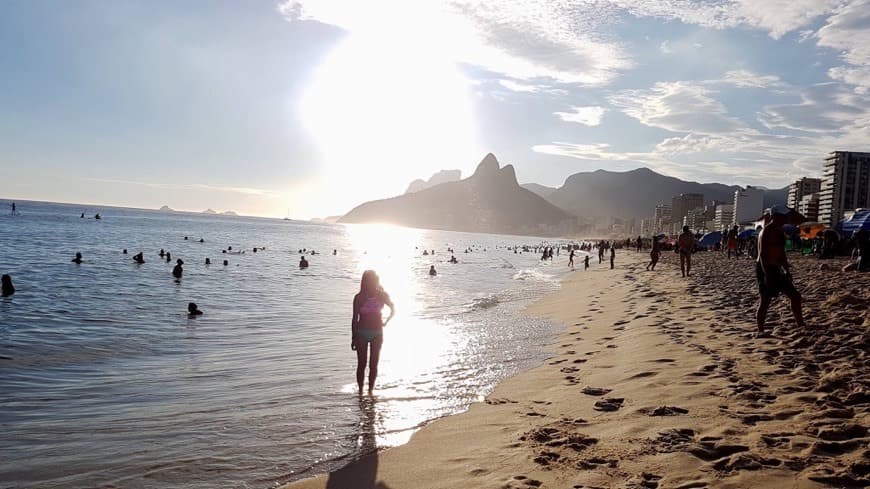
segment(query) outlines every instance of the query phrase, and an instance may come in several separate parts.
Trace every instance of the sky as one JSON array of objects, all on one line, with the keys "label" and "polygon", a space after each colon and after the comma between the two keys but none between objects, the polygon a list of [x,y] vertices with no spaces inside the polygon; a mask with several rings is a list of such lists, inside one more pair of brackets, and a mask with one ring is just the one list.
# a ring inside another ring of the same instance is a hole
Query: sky
[{"label": "sky", "polygon": [[832,150],[870,151],[870,0],[438,0],[286,0],[88,1],[7,0],[0,3],[0,198],[191,210],[232,210],[242,214],[306,219],[342,214],[364,201],[401,194],[413,178],[426,178],[441,169],[460,169],[467,177],[488,151],[515,167],[519,181],[558,187],[573,173],[598,169],[624,171],[644,166],[667,175],[703,182],[781,187],[802,176],[820,176],[823,158]]}]

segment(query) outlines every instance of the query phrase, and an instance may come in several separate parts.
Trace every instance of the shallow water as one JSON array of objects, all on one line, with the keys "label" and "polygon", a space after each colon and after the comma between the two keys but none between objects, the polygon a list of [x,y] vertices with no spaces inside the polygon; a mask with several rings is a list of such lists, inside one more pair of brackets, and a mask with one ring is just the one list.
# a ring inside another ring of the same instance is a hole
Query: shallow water
[{"label": "shallow water", "polygon": [[[0,487],[87,487],[101,485],[127,487],[266,487],[334,468],[375,447],[401,444],[426,421],[461,411],[490,391],[499,380],[541,361],[558,325],[521,315],[524,305],[557,287],[568,257],[543,264],[534,253],[515,254],[505,246],[540,243],[540,239],[372,226],[317,225],[289,221],[19,202],[20,216],[0,215],[0,273],[11,273],[18,292],[0,301]],[[349,348],[351,301],[364,269],[375,268],[397,307],[397,315],[387,328],[375,397],[358,399],[354,377],[355,355]],[[317,250],[307,271],[297,268],[300,248]],[[176,258],[184,259],[184,277],[176,282],[170,272]],[[191,320],[185,310],[192,300],[206,313]],[[102,220],[78,218],[82,212],[101,212]],[[147,263],[138,266],[130,258],[142,250]],[[453,247],[460,264],[449,264],[447,247]],[[171,251],[173,264],[156,255],[161,248]],[[69,261],[78,250],[85,256],[81,266]],[[431,263],[440,271],[435,278],[426,274]],[[222,254],[229,245],[245,254]],[[435,256],[422,256],[422,249],[435,249]]]}]

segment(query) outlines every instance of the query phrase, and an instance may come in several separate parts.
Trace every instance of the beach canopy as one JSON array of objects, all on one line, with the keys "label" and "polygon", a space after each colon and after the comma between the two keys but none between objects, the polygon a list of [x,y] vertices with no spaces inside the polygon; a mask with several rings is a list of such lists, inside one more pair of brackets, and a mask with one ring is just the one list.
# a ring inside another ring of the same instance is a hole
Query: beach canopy
[{"label": "beach canopy", "polygon": [[810,221],[812,222],[805,222],[799,226],[800,234],[802,238],[815,238],[818,234],[826,229],[826,227],[823,223]]},{"label": "beach canopy", "polygon": [[847,219],[840,221],[835,228],[847,235],[858,231],[865,230],[870,231],[870,209],[860,209]]},{"label": "beach canopy", "polygon": [[746,229],[748,230],[741,231],[737,236],[738,239],[748,239],[757,236],[758,232],[757,230],[753,229]]},{"label": "beach canopy", "polygon": [[717,243],[720,243],[722,240],[722,233],[718,231],[709,232],[704,234],[698,242],[698,246],[713,246]]}]

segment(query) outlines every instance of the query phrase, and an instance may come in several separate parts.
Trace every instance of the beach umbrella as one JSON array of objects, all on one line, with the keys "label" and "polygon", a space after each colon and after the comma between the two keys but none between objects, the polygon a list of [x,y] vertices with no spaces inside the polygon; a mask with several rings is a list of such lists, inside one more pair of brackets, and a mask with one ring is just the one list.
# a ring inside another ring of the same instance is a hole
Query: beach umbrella
[{"label": "beach umbrella", "polygon": [[748,239],[754,237],[756,237],[758,233],[755,229],[746,229],[748,230],[741,231],[737,236],[738,239]]},{"label": "beach umbrella", "polygon": [[865,230],[870,231],[870,209],[860,209],[847,219],[840,221],[835,228],[845,234],[853,233],[858,231]]},{"label": "beach umbrella", "polygon": [[800,213],[782,204],[777,204],[765,210],[761,218],[763,220],[765,214],[779,214],[784,216],[784,225],[790,225],[797,226],[806,221],[806,218]]},{"label": "beach umbrella", "polygon": [[800,233],[801,237],[806,238],[812,238],[816,237],[818,233],[823,231],[827,228],[823,223],[817,222],[805,222],[799,226]]},{"label": "beach umbrella", "polygon": [[713,246],[717,243],[721,242],[722,238],[722,233],[718,231],[715,231],[706,233],[702,236],[698,243],[699,246],[707,247],[708,246]]}]

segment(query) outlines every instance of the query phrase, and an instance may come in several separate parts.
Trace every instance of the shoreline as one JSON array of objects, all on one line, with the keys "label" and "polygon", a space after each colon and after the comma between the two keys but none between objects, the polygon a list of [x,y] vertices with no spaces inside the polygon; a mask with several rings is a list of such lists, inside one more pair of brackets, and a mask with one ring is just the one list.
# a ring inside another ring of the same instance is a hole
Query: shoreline
[{"label": "shoreline", "polygon": [[[664,253],[657,272],[642,271],[649,254],[626,251],[617,256],[617,270],[610,270],[606,263],[572,273],[562,281],[562,288],[527,307],[527,313],[563,322],[564,330],[554,345],[553,355],[543,364],[501,381],[483,403],[473,403],[465,413],[437,419],[416,432],[408,443],[365,456],[336,471],[284,485],[285,489],[333,488],[572,487],[683,487],[767,487],[802,488],[867,485],[870,462],[867,427],[870,423],[865,337],[849,340],[834,321],[851,317],[856,327],[870,326],[870,319],[852,314],[823,318],[838,342],[791,328],[785,299],[770,310],[773,339],[752,340],[753,318],[755,296],[750,260],[728,261],[716,253],[697,254],[694,277],[682,281],[673,256]],[[847,350],[825,357],[826,364],[812,371],[820,356],[789,354],[791,345],[809,342]],[[818,262],[799,260],[798,289],[804,290],[840,272],[811,272]],[[870,291],[870,275],[843,276],[860,290]],[[814,308],[843,307],[844,303],[822,303],[813,296],[806,303]],[[870,298],[859,296],[848,307],[865,307]],[[833,297],[830,286],[822,294]]]}]

